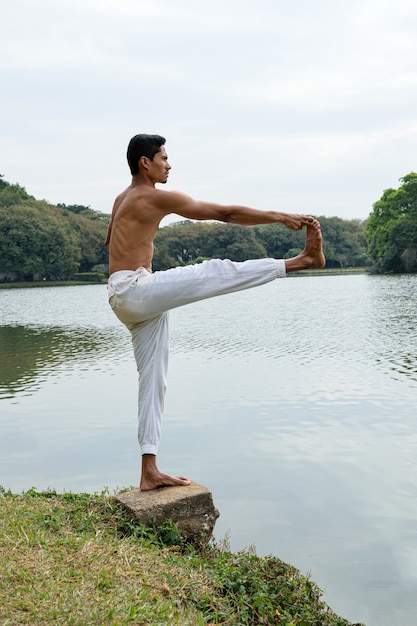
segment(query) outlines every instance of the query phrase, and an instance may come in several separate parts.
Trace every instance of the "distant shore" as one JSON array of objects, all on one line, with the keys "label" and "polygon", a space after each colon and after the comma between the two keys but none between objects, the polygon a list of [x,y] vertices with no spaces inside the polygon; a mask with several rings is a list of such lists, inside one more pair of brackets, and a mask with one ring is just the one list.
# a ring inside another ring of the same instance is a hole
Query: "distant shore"
[{"label": "distant shore", "polygon": [[33,281],[11,282],[6,282],[0,283],[0,289],[32,288],[37,287],[80,286],[92,285],[97,284],[107,284],[107,279],[100,281],[78,281],[74,280],[60,281]]},{"label": "distant shore", "polygon": [[[4,282],[0,282],[0,289],[17,288],[51,287],[62,286],[74,286],[100,284],[107,284],[107,279],[99,281],[81,281],[73,280],[51,281],[36,281]],[[331,268],[316,270],[305,270],[292,274],[292,276],[311,275],[333,275],[356,274],[364,274],[369,272],[368,268],[364,267],[358,268]]]}]

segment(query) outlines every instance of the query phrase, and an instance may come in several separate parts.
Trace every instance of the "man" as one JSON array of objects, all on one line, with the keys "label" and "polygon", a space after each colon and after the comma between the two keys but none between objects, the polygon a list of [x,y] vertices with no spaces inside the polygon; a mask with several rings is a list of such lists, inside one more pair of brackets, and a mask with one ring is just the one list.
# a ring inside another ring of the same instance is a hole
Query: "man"
[{"label": "man", "polygon": [[[141,490],[150,490],[165,486],[185,486],[191,484],[187,478],[170,476],[159,471],[156,460],[160,436],[168,360],[168,311],[173,308],[207,298],[260,285],[292,272],[310,268],[322,268],[325,263],[319,222],[314,217],[270,211],[263,211],[241,206],[225,206],[209,202],[197,201],[181,193],[155,189],[157,183],[166,183],[171,168],[165,148],[165,140],[162,136],[141,134],[133,137],[128,146],[127,157],[133,181],[115,200],[106,241],[110,259],[108,292],[110,305],[115,313],[130,331],[139,377],[138,413],[139,417],[138,437],[142,455]],[[287,260],[266,259],[252,260],[240,263],[216,259],[198,264],[152,273],[153,242],[161,220],[171,212],[193,220],[215,220],[242,225],[280,223],[293,230],[307,229],[305,250],[299,255]]]}]

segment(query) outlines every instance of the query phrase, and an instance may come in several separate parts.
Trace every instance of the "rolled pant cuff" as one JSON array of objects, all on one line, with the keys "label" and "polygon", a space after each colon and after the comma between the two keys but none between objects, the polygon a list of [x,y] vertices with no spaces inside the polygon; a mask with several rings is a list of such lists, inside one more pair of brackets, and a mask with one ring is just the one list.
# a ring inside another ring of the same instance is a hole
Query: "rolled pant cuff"
[{"label": "rolled pant cuff", "polygon": [[281,259],[277,259],[278,273],[277,272],[278,278],[282,278],[286,277],[286,269],[285,260]]},{"label": "rolled pant cuff", "polygon": [[150,454],[155,456],[157,455],[158,447],[157,445],[149,444],[145,444],[141,446],[141,453],[142,455],[146,454]]}]

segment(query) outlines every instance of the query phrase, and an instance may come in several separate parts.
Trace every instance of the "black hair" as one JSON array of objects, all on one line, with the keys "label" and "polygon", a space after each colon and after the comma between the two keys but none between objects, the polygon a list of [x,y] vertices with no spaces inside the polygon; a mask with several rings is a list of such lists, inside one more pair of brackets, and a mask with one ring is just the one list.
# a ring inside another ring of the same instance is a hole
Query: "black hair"
[{"label": "black hair", "polygon": [[137,134],[130,140],[127,151],[127,158],[131,174],[134,175],[139,173],[139,160],[143,155],[152,161],[155,155],[165,143],[165,138],[156,134],[151,135],[149,134]]}]

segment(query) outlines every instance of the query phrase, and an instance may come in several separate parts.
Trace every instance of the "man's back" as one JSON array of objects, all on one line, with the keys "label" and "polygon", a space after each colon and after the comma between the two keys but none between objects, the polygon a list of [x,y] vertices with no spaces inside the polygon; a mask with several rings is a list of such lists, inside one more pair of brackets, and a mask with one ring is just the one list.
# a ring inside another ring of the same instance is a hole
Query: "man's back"
[{"label": "man's back", "polygon": [[120,270],[136,270],[139,266],[151,271],[153,251],[153,241],[161,220],[165,214],[157,205],[157,198],[158,192],[155,188],[143,184],[130,186],[117,197],[115,201],[106,242],[109,251],[110,263],[109,270],[110,274]]}]

